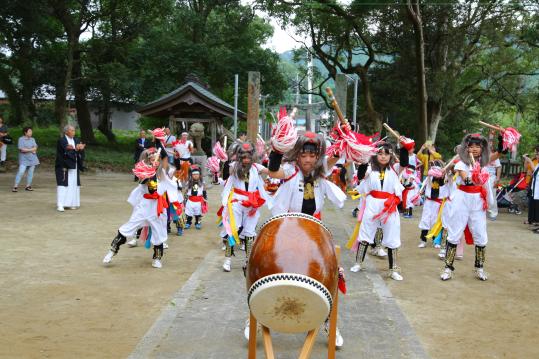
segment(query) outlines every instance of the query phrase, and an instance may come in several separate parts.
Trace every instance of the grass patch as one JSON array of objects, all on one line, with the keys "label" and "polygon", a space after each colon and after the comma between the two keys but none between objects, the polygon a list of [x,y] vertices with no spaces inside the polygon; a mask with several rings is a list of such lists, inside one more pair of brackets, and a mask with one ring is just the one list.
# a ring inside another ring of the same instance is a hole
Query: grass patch
[{"label": "grass patch", "polygon": [[[138,131],[113,130],[118,143],[109,143],[104,135],[94,129],[94,133],[97,143],[86,146],[85,166],[92,170],[101,170],[127,172],[131,170],[133,166],[134,143],[138,135]],[[57,140],[60,138],[60,131],[58,127],[53,126],[44,128],[33,128],[33,135],[38,145],[38,156],[42,164],[46,166],[54,166]],[[7,160],[12,164],[18,165],[18,152],[16,147],[18,138],[22,135],[22,128],[18,127],[13,127],[9,129],[9,133],[14,140],[14,144],[8,146],[7,153]],[[78,130],[76,137],[80,137],[80,133]]]}]

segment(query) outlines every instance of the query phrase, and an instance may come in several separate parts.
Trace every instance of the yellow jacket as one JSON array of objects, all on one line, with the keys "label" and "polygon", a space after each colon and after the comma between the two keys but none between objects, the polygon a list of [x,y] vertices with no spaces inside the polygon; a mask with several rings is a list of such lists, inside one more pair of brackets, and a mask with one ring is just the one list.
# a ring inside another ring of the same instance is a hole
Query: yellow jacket
[{"label": "yellow jacket", "polygon": [[416,155],[419,161],[421,161],[423,168],[423,176],[427,176],[428,174],[429,166],[429,162],[432,160],[438,160],[442,158],[441,153],[440,155],[437,151],[432,154],[430,152],[426,154],[425,154],[421,152]]}]

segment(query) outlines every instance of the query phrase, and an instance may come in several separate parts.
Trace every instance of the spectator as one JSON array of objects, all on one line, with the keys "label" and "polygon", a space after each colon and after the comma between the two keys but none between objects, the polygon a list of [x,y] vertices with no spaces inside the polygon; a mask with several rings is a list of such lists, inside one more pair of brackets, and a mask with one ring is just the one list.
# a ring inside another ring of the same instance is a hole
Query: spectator
[{"label": "spectator", "polygon": [[166,135],[164,143],[165,145],[165,150],[168,157],[169,164],[173,165],[174,163],[174,153],[173,144],[176,140],[176,138],[171,132],[170,128],[167,126],[165,126],[165,133]]},{"label": "spectator", "polygon": [[14,188],[13,186],[12,192],[17,192],[19,184],[27,169],[28,170],[25,191],[33,191],[32,186],[31,187],[35,167],[40,163],[36,154],[38,146],[35,140],[32,136],[32,127],[23,127],[23,136],[18,139],[19,161],[19,169],[15,179]]},{"label": "spectator", "polygon": [[83,160],[82,156],[86,145],[81,143],[79,139],[75,137],[75,128],[71,125],[64,126],[64,135],[58,140],[55,167],[57,187],[57,210],[64,213],[64,207],[68,207],[71,209],[77,209],[80,205],[80,175],[79,171],[83,168]]},{"label": "spectator", "polygon": [[4,167],[5,165],[6,158],[7,154],[7,144],[11,144],[12,142],[11,136],[10,138],[8,134],[8,129],[7,125],[5,125],[2,115],[0,115],[0,167]]},{"label": "spectator", "polygon": [[[535,157],[532,161],[527,155],[524,155],[524,164],[528,175],[527,180],[529,177],[528,192],[528,219],[527,223],[531,225],[535,225],[539,224],[539,165],[539,144],[535,148]],[[539,233],[539,227],[533,230],[535,233]]]}]

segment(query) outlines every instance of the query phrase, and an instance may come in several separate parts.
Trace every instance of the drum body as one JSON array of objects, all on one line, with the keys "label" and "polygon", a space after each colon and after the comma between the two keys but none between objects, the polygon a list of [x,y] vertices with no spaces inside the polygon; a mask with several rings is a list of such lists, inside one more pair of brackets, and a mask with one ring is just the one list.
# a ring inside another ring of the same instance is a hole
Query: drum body
[{"label": "drum body", "polygon": [[257,320],[268,328],[281,332],[291,333],[308,331],[317,327],[329,316],[338,285],[338,268],[334,245],[330,231],[318,220],[311,216],[299,213],[287,213],[270,218],[262,226],[252,248],[246,273],[248,296],[248,302],[251,312]]}]

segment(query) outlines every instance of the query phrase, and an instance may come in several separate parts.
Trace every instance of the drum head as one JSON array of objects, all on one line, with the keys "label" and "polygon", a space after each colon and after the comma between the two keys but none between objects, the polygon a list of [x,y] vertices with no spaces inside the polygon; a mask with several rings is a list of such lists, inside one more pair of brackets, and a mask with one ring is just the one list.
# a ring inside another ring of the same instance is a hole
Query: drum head
[{"label": "drum head", "polygon": [[325,286],[314,279],[304,275],[291,273],[280,273],[261,278],[252,285],[248,293],[248,302],[251,312],[258,321],[265,326],[279,332],[290,333],[305,332],[316,328],[322,324],[330,314],[332,303],[332,296]]}]

